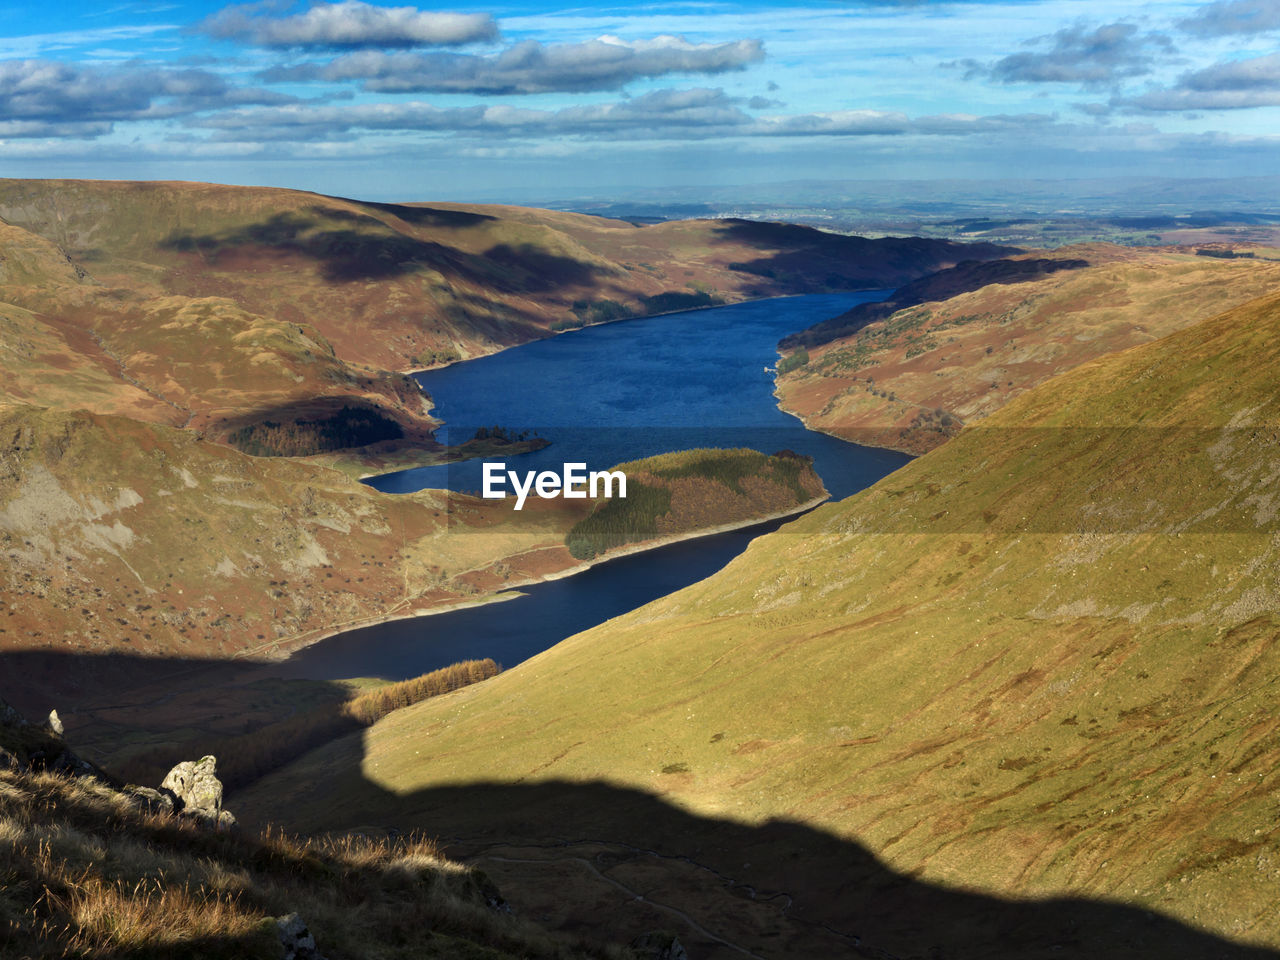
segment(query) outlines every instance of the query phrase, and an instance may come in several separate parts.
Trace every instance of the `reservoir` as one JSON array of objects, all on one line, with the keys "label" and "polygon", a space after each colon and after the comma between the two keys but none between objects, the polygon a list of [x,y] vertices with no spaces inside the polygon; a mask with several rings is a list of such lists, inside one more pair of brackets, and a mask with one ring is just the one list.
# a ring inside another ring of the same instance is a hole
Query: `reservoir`
[{"label": "reservoir", "polygon": [[[764,300],[589,327],[417,376],[446,425],[437,434],[443,442],[462,443],[482,427],[540,435],[551,442],[547,448],[510,459],[512,469],[559,471],[566,461],[584,462],[593,470],[667,451],[697,447],[750,447],[768,454],[787,449],[810,456],[833,499],[842,499],[872,484],[911,459],[904,454],[855,445],[810,430],[775,406],[771,371],[778,339],[865,302],[884,298],[888,290]],[[674,544],[605,562],[572,577],[521,588],[525,597],[351,630],[306,648],[272,670],[275,675],[325,680],[368,675],[402,680],[462,659],[492,657],[508,668],[572,635],[713,574],[741,552],[752,539],[785,523],[774,522]],[[370,479],[370,485],[387,492],[409,492],[427,487],[475,491],[481,488],[481,460],[409,470]]]}]

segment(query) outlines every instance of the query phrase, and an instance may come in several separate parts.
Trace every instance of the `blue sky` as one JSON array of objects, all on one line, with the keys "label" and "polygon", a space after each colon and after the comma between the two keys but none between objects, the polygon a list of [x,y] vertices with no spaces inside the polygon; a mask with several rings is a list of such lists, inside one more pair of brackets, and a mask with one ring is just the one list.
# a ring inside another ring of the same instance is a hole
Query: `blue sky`
[{"label": "blue sky", "polygon": [[747,184],[797,179],[1070,178],[1101,176],[1248,176],[1280,173],[1280,0],[1152,3],[1133,0],[1018,0],[1014,2],[652,2],[626,6],[464,3],[441,7],[372,2],[219,4],[147,2],[17,5],[0,0],[0,175],[199,180],[292,186],[377,199],[530,199],[674,185]]}]

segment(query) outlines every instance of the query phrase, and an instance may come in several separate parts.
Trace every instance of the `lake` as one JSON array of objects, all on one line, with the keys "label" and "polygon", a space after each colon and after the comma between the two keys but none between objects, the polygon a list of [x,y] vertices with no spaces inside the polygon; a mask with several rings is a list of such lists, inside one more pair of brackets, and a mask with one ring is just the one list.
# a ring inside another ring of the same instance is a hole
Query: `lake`
[{"label": "lake", "polygon": [[[565,462],[583,462],[592,470],[667,451],[695,447],[751,447],[769,454],[785,448],[809,456],[834,499],[844,498],[872,484],[911,459],[904,454],[856,445],[805,429],[801,421],[777,409],[769,367],[777,358],[775,343],[784,336],[861,303],[884,298],[888,290],[765,300],[589,327],[417,376],[447,425],[437,433],[444,442],[461,443],[482,427],[497,426],[544,436],[552,445],[509,461],[513,470],[560,469]],[[689,541],[611,560],[573,577],[522,588],[526,596],[503,602],[356,629],[314,644],[271,671],[277,675],[323,679],[368,676],[404,679],[459,660],[491,656],[508,668],[573,634],[711,575],[744,549],[752,538],[781,526],[782,520]],[[428,487],[478,491],[481,461],[402,471],[369,479],[371,485],[386,492],[408,492]]]}]

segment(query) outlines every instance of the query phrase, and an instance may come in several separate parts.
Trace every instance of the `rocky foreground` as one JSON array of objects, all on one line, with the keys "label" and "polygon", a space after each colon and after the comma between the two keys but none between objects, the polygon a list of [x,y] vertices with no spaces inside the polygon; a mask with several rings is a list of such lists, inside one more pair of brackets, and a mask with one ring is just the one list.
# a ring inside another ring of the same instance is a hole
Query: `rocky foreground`
[{"label": "rocky foreground", "polygon": [[559,960],[685,960],[683,948],[669,935],[650,933],[630,947],[593,945],[551,935],[515,915],[486,875],[442,858],[434,843],[415,835],[374,838],[364,834],[303,841],[275,831],[259,836],[238,829],[224,808],[213,756],[177,765],[157,790],[125,785],[73,753],[63,739],[56,711],[45,723],[30,723],[0,700],[0,955],[35,958],[222,958],[240,960],[374,960],[378,958],[545,958]]}]

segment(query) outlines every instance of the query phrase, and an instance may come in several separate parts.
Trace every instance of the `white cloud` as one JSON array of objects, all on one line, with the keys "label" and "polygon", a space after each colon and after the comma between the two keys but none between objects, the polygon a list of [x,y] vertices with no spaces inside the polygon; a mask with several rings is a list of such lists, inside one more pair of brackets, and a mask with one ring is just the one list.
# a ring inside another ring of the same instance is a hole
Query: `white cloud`
[{"label": "white cloud", "polygon": [[270,16],[262,4],[247,4],[228,7],[204,21],[200,30],[214,37],[245,42],[264,47],[342,49],[374,47],[405,48],[428,46],[452,46],[493,39],[498,33],[493,17],[486,14],[466,14],[423,11],[415,7],[384,7],[371,5],[358,0],[344,0],[338,3],[318,3],[304,13],[283,17]]},{"label": "white cloud", "polygon": [[1172,88],[1150,90],[1140,95],[1115,100],[1112,105],[1142,110],[1157,111],[1228,110],[1280,105],[1280,53],[1246,59],[1221,62],[1200,70],[1184,74]]},{"label": "white cloud", "polygon": [[1154,52],[1171,50],[1172,43],[1159,33],[1140,33],[1136,24],[1116,22],[1090,30],[1080,25],[1065,28],[1052,35],[1052,45],[1048,50],[1011,54],[985,66],[970,60],[961,63],[968,68],[965,77],[986,76],[1004,83],[1070,83],[1093,88],[1112,85],[1122,79],[1150,73]]}]

